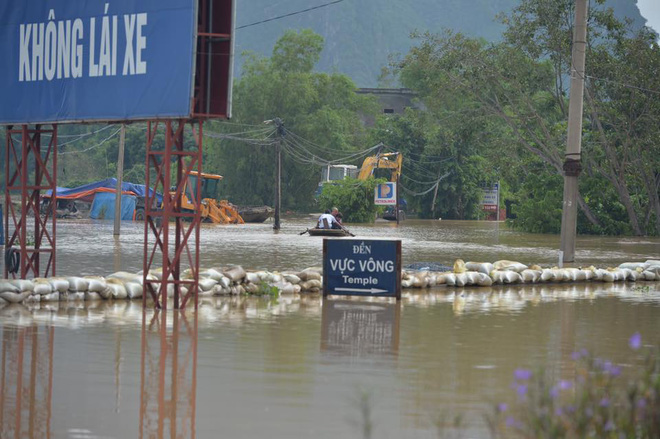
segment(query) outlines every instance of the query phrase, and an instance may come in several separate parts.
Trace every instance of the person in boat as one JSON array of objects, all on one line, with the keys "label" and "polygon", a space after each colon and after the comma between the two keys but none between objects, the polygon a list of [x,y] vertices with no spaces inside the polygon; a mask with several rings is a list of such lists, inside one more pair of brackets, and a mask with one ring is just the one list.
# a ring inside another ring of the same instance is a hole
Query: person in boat
[{"label": "person in boat", "polygon": [[335,215],[334,215],[337,222],[340,226],[342,225],[343,215],[339,212]]},{"label": "person in boat", "polygon": [[[332,215],[330,210],[326,210],[325,213],[320,216],[317,224],[317,228],[322,229],[328,228],[333,229],[337,229],[341,228],[337,222],[336,218]],[[327,228],[326,226],[327,223]]]}]

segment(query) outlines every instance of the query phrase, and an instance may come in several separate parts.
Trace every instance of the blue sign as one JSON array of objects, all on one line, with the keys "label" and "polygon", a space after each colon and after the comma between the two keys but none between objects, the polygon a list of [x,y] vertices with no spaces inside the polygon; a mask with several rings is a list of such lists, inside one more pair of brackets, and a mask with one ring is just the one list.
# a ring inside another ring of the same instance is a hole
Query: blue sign
[{"label": "blue sign", "polygon": [[0,71],[0,94],[4,103],[0,107],[0,123],[68,122],[93,120],[106,121],[136,119],[185,117],[191,114],[192,102],[196,19],[195,0],[115,0],[111,1],[33,0],[3,0],[0,5],[0,57],[2,64]]},{"label": "blue sign", "polygon": [[401,240],[366,240],[344,239],[324,239],[324,268],[323,272],[324,296],[330,295],[387,296],[400,298],[401,290]]}]

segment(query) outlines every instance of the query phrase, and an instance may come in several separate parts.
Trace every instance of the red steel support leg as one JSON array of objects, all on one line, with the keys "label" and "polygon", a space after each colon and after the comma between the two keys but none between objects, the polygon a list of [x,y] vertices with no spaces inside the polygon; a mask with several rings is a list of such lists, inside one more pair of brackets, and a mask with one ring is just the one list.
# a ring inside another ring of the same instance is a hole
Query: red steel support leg
[{"label": "red steel support leg", "polygon": [[[192,171],[202,171],[202,122],[189,122],[192,129],[192,140],[185,140],[184,133],[187,120],[160,122],[147,122],[147,144],[146,185],[156,191],[147,195],[145,205],[145,219],[143,277],[145,290],[143,296],[143,307],[146,307],[148,298],[152,299],[156,309],[166,309],[168,296],[173,295],[173,305],[175,309],[185,308],[189,298],[194,297],[195,310],[197,306],[197,298],[199,263],[199,227],[201,215],[199,211],[190,212],[182,209],[182,200],[186,184]],[[148,274],[152,268],[158,252],[162,255],[162,272],[157,280]],[[164,146],[155,145],[154,142],[159,126],[165,126]],[[188,267],[191,272],[184,277],[180,266],[183,253],[187,256]],[[201,188],[197,183],[195,192],[187,194],[194,196],[193,204],[199,206],[201,197]],[[162,203],[158,203],[156,193],[163,193]],[[154,237],[153,245],[149,243],[149,235]],[[172,227],[174,234],[173,244],[170,235]]]},{"label": "red steel support leg", "polygon": [[[11,249],[15,245],[19,246],[16,250],[19,254],[20,271],[9,272],[7,265],[4,270],[5,277],[11,274],[14,278],[18,276],[23,279],[29,276],[44,277],[56,275],[56,222],[57,144],[57,125],[53,124],[49,130],[37,125],[33,128],[23,125],[17,130],[10,126],[6,128],[5,170],[5,228],[8,234],[7,249]],[[42,210],[40,192],[44,190],[51,190],[53,195],[47,207]],[[28,235],[28,216],[34,216],[34,226],[32,234]],[[47,136],[51,136],[46,148],[42,151],[42,139]],[[20,192],[20,211],[17,212],[14,202],[19,202],[15,199]],[[41,265],[43,252],[47,256],[45,267]],[[30,169],[34,169],[34,174],[30,175]],[[14,226],[11,233],[10,226]]]}]

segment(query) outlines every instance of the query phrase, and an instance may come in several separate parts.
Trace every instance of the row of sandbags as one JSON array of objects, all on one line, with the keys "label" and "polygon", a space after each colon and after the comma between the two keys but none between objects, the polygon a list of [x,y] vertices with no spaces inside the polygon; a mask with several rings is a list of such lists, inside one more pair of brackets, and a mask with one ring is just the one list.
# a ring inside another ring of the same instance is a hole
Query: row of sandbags
[{"label": "row of sandbags", "polygon": [[466,262],[458,258],[454,264],[453,271],[443,272],[419,271],[414,272],[406,271],[402,272],[402,288],[426,288],[438,285],[457,286],[490,286],[496,284],[507,284],[596,281],[604,282],[635,281],[660,281],[660,260],[648,260],[644,262],[631,262],[622,264],[615,268],[602,269],[592,266],[584,268],[542,268],[537,265],[528,266],[516,261],[501,260],[493,263],[483,262]]},{"label": "row of sandbags", "polygon": [[[105,277],[100,276],[35,278],[31,280],[13,279],[0,279],[0,302],[20,303],[41,302],[68,300],[102,300],[113,299],[118,300],[143,298],[143,275],[120,271]],[[199,270],[199,296],[254,294],[268,294],[274,287],[278,294],[296,294],[302,292],[317,292],[321,290],[322,281],[321,268],[309,268],[297,273],[282,273],[263,271],[247,271],[238,265],[225,268]],[[157,269],[150,272],[146,279],[154,281],[162,280],[162,269]],[[182,274],[182,280],[192,279],[191,270],[185,270]],[[168,284],[168,297],[174,296],[174,284]],[[182,289],[184,295],[187,291],[185,285]],[[154,283],[154,288],[158,288],[158,283]]]}]

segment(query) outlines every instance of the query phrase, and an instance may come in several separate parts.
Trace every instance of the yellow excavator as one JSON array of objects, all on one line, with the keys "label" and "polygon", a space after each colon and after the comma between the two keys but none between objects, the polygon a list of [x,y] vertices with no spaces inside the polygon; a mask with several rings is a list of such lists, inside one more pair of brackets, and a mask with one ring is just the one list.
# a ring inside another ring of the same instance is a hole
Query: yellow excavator
[{"label": "yellow excavator", "polygon": [[[200,173],[196,171],[192,171],[184,184],[184,190],[182,196],[182,208],[191,211],[195,211],[199,209],[201,216],[202,222],[211,222],[217,224],[244,224],[244,220],[239,214],[235,206],[230,203],[226,200],[217,201],[218,184],[223,177],[219,175],[213,174]],[[200,206],[196,206],[193,202],[197,187],[201,180],[201,202]]]},{"label": "yellow excavator", "polygon": [[365,158],[357,178],[360,180],[366,180],[368,177],[373,175],[377,169],[384,169],[389,170],[389,181],[396,182],[401,174],[403,157],[401,153],[395,152],[397,153],[389,153],[379,154]]}]

